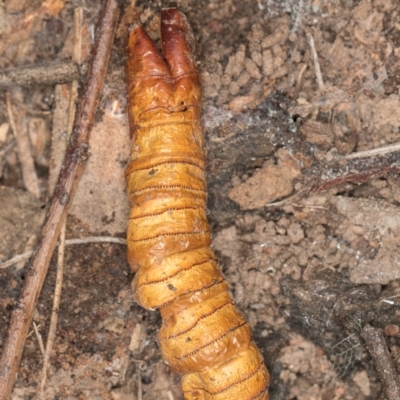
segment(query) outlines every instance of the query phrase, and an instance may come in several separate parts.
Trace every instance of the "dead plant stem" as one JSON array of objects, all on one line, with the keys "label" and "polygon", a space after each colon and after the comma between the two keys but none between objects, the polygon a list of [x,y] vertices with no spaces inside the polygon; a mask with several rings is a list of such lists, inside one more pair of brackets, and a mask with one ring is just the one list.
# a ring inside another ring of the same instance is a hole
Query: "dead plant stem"
[{"label": "dead plant stem", "polygon": [[38,180],[34,164],[34,160],[32,155],[29,137],[26,129],[23,125],[23,123],[18,123],[15,117],[15,112],[12,103],[12,96],[10,92],[6,92],[7,111],[10,124],[17,142],[18,156],[22,169],[22,174],[25,187],[29,193],[38,198],[40,196],[40,192]]},{"label": "dead plant stem", "polygon": [[50,366],[50,358],[55,340],[58,317],[61,300],[62,287],[63,283],[63,276],[65,252],[65,245],[66,225],[64,222],[60,234],[58,252],[56,280],[52,310],[49,330],[47,338],[46,345],[43,356],[42,376],[39,388],[39,397],[44,400],[45,398],[45,388],[47,377],[47,373]]},{"label": "dead plant stem", "polygon": [[[61,229],[59,241],[56,280],[51,318],[43,360],[42,375],[40,384],[38,390],[39,397],[45,400],[45,389],[47,378],[47,374],[50,366],[52,350],[55,340],[61,297],[63,281],[66,233],[66,220]],[[76,63],[80,66],[82,58],[82,35],[83,9],[79,7],[74,10],[74,35],[73,58]],[[70,93],[67,124],[67,135],[69,139],[72,133],[74,120],[76,111],[76,101],[78,97],[79,82],[76,78],[72,83]]]},{"label": "dead plant stem", "polygon": [[99,34],[94,49],[92,61],[88,72],[79,110],[76,116],[73,130],[57,185],[53,195],[45,222],[40,234],[32,259],[28,265],[25,285],[21,293],[19,302],[12,315],[0,362],[0,400],[8,400],[15,380],[26,338],[32,319],[33,313],[37,303],[54,249],[63,223],[66,217],[67,209],[85,165],[89,156],[88,148],[89,134],[93,124],[95,112],[102,92],[103,84],[119,14],[119,8],[117,0],[105,0],[103,10],[99,25]]}]

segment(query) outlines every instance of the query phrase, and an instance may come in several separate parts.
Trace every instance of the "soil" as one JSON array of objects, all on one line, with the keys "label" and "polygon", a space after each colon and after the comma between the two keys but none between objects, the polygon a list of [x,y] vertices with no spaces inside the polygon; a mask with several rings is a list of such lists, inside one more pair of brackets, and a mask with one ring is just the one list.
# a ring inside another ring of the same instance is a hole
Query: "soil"
[{"label": "soil", "polygon": [[[124,185],[124,168],[129,155],[129,138],[123,64],[127,27],[134,18],[140,18],[152,38],[159,44],[159,12],[162,7],[177,6],[185,13],[194,31],[203,84],[203,121],[207,138],[210,223],[214,233],[214,246],[238,306],[249,319],[255,340],[262,351],[271,374],[271,400],[382,399],[384,389],[361,333],[366,324],[382,331],[395,367],[400,374],[400,217],[399,154],[395,150],[377,155],[367,151],[400,143],[400,12],[396,0],[217,0],[139,1],[123,1],[123,8],[90,147],[91,157],[71,207],[67,228],[67,239],[97,236],[125,237],[128,207]],[[142,310],[132,299],[131,282],[133,275],[127,263],[125,245],[112,243],[93,243],[67,246],[62,302],[45,393],[45,399],[108,399],[121,400],[182,399],[178,378],[162,361],[155,337],[161,321],[158,312]],[[5,92],[0,92],[0,262],[33,248],[65,150],[70,84],[38,85],[9,89],[18,134],[11,127]],[[81,55],[87,64],[100,5],[86,0],[7,0],[0,5],[0,69],[7,69],[34,63],[71,60],[74,10],[82,6],[83,17]],[[36,389],[41,377],[42,359],[38,338],[45,340],[49,325],[57,264],[54,256],[34,317],[38,335],[32,330],[27,340],[12,399],[37,399]],[[0,269],[0,349],[4,341],[12,309],[16,306],[25,275],[23,262]],[[28,139],[28,147],[23,147],[22,131]]]}]

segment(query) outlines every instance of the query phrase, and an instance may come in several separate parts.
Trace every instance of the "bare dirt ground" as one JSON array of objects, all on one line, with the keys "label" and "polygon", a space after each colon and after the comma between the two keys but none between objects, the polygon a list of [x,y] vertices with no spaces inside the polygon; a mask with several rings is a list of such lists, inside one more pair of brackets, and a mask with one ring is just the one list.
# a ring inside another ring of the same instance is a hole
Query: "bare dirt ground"
[{"label": "bare dirt ground", "polygon": [[[366,325],[381,329],[396,369],[400,373],[400,221],[399,150],[367,151],[400,143],[400,12],[396,0],[229,0],[183,1],[125,1],[96,123],[91,138],[91,158],[71,207],[67,231],[67,239],[95,236],[124,237],[128,209],[123,171],[130,152],[123,67],[127,25],[138,16],[154,40],[159,41],[159,9],[176,5],[186,14],[193,28],[204,89],[204,120],[209,158],[209,214],[214,233],[214,246],[239,307],[247,315],[271,373],[271,400],[383,399],[383,387],[362,334]],[[67,246],[64,284],[55,344],[45,391],[45,399],[109,399],[120,400],[181,399],[179,380],[162,362],[155,338],[161,319],[156,311],[147,312],[133,302],[130,285],[133,275],[126,262],[125,245],[112,243],[86,243]],[[8,107],[4,90],[0,95],[0,262],[33,248],[65,146],[70,84],[10,87]],[[81,54],[87,61],[100,5],[84,0],[6,0],[0,3],[0,69],[53,60],[65,62],[72,58],[74,10],[82,7]],[[54,258],[34,318],[38,333],[31,332],[28,338],[12,399],[35,399],[42,366],[42,358],[38,337],[47,338],[56,271]],[[24,264],[18,263],[5,268],[0,265],[0,349],[5,338],[8,322],[24,281]],[[14,117],[14,128],[10,118],[10,103]]]}]

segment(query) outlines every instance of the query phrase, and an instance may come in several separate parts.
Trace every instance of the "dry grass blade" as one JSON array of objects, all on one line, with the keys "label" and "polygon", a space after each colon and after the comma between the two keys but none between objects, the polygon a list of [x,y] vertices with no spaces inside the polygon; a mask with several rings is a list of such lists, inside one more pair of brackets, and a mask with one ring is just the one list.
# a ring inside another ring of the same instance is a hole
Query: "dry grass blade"
[{"label": "dry grass blade", "polygon": [[44,400],[45,398],[45,387],[47,379],[47,374],[50,364],[50,359],[54,342],[55,340],[59,309],[61,301],[61,296],[63,280],[64,259],[65,253],[65,244],[66,226],[64,223],[60,235],[60,244],[58,250],[57,272],[56,277],[56,281],[50,325],[45,350],[44,348],[43,359],[42,376],[40,385],[38,391],[39,396]]},{"label": "dry grass blade", "polygon": [[[38,396],[45,400],[45,388],[47,379],[47,375],[50,365],[52,350],[55,339],[57,326],[59,309],[61,301],[61,297],[63,281],[66,238],[66,219],[61,230],[58,251],[58,255],[56,281],[50,324],[45,351],[43,355],[42,377],[38,389]],[[83,12],[82,8],[77,8],[74,13],[74,37],[73,58],[80,66],[82,57],[81,56],[82,30]],[[76,110],[76,103],[78,95],[79,82],[75,79],[72,83],[71,87],[68,117],[67,134],[69,139],[72,133],[73,126]]]},{"label": "dry grass blade", "polygon": [[311,53],[314,65],[314,68],[318,85],[319,88],[322,93],[324,93],[326,89],[325,86],[322,76],[320,65],[317,52],[315,48],[315,44],[313,36],[309,33],[308,32],[307,37],[307,38],[309,42]]},{"label": "dry grass blade", "polygon": [[10,92],[6,92],[6,96],[7,108],[10,124],[14,133],[17,143],[19,161],[20,161],[22,168],[22,172],[24,184],[27,190],[36,197],[39,197],[40,191],[37,177],[34,165],[34,161],[31,152],[31,148],[29,138],[26,130],[21,125],[23,124],[18,124],[15,115],[12,103],[12,96]]}]

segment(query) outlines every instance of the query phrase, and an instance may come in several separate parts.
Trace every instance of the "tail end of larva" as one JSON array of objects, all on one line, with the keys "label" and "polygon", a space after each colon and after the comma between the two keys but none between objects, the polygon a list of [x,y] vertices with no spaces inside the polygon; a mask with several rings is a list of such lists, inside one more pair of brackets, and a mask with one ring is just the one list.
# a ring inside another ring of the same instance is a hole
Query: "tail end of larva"
[{"label": "tail end of larva", "polygon": [[192,31],[185,15],[175,8],[166,8],[161,11],[161,29],[162,47],[163,53],[171,71],[172,76],[175,77],[193,72],[197,72],[197,69],[194,55],[195,43]]},{"label": "tail end of larva", "polygon": [[129,27],[129,37],[126,51],[127,55],[126,74],[128,84],[138,79],[149,76],[158,76],[162,75],[167,76],[171,75],[164,60],[153,41],[146,32],[138,20]]}]

